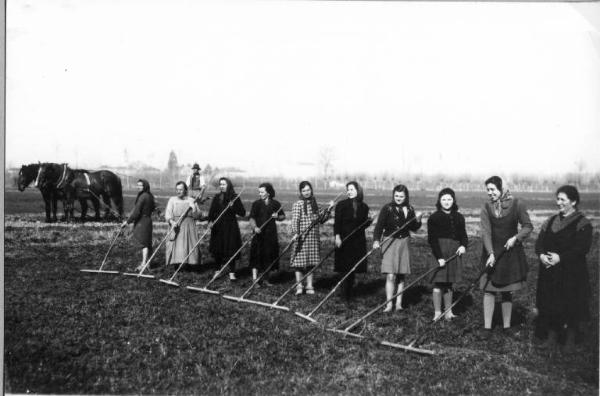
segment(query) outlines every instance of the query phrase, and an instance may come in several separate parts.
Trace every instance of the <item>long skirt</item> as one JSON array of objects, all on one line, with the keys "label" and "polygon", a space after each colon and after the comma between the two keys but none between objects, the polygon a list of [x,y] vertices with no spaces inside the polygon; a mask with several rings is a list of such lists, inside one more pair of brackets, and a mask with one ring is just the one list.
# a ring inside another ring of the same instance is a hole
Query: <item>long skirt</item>
[{"label": "long skirt", "polygon": [[391,238],[381,244],[382,258],[381,273],[399,274],[410,274],[410,250],[409,237],[405,238]]},{"label": "long skirt", "polygon": [[152,230],[153,226],[152,223],[152,219],[148,216],[143,216],[134,224],[133,234],[134,240],[143,248],[148,248],[152,251]]},{"label": "long skirt", "polygon": [[[453,283],[462,280],[462,271],[463,265],[461,257],[457,257],[449,262],[443,267],[442,267],[437,271],[432,279],[432,283]],[[439,238],[438,240],[442,254],[442,258],[446,259],[456,253],[456,251],[460,245],[460,242],[449,238]],[[434,259],[434,265],[439,266],[438,261]]]},{"label": "long skirt", "polygon": [[[186,217],[181,223],[179,231],[174,240],[171,240],[172,236],[167,239],[166,248],[166,264],[178,264],[182,263],[192,265],[199,265],[201,262],[199,251],[199,246],[196,246],[198,240],[194,219],[190,217]],[[195,245],[196,247],[190,255],[190,251]],[[186,260],[185,258],[189,254],[189,256]]]}]

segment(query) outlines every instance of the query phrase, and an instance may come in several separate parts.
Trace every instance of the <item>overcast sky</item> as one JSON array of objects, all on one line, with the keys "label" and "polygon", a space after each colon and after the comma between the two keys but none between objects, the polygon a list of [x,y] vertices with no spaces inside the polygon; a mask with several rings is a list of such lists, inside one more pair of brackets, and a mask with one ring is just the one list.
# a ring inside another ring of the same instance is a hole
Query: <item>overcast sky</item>
[{"label": "overcast sky", "polygon": [[[256,175],[311,176],[317,169],[318,154],[322,147],[333,147],[337,171],[455,173],[549,173],[573,171],[580,160],[590,172],[600,170],[600,35],[593,21],[568,4],[462,3],[269,1],[261,2],[124,1],[8,0],[7,5],[7,51],[6,156],[9,167],[39,161],[64,162],[87,168],[141,161],[163,169],[173,149],[181,162],[240,167]],[[600,11],[598,4],[587,5],[586,10]]]}]

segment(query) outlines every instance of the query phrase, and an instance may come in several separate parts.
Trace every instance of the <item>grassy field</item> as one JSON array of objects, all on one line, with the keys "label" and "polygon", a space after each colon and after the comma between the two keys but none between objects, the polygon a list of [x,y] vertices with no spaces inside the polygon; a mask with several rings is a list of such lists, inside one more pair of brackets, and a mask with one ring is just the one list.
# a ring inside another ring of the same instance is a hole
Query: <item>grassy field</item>
[{"label": "grassy field", "polygon": [[[40,194],[32,189],[22,193],[8,190],[5,195],[5,375],[6,392],[93,394],[430,394],[436,392],[452,394],[598,394],[598,268],[599,210],[597,196],[583,196],[584,208],[595,225],[593,250],[588,257],[593,292],[591,321],[584,326],[584,335],[574,354],[551,354],[536,347],[533,337],[537,265],[532,249],[541,221],[554,211],[553,194],[520,194],[530,207],[536,231],[525,243],[530,265],[527,290],[516,293],[513,318],[514,334],[502,334],[499,315],[492,339],[483,341],[477,334],[482,325],[481,292],[467,294],[455,311],[460,317],[450,322],[442,321],[433,326],[427,325],[433,315],[430,286],[425,280],[405,295],[405,310],[391,315],[377,314],[357,329],[364,335],[406,344],[418,334],[426,334],[422,347],[435,351],[435,356],[418,355],[380,346],[374,341],[355,341],[325,331],[292,314],[171,287],[156,281],[111,275],[84,274],[78,269],[98,267],[117,228],[115,223],[42,223],[44,216]],[[314,317],[331,327],[359,317],[384,300],[383,280],[377,256],[369,259],[369,273],[357,276],[357,297],[349,305],[336,295]],[[464,280],[457,288],[459,297],[479,271],[477,264],[481,250],[477,221],[484,194],[458,193],[458,202],[468,221],[468,230],[474,245],[468,250]],[[330,259],[316,277],[317,295],[286,298],[285,303],[294,310],[309,312],[337,282]],[[134,268],[140,260],[129,231],[116,245],[107,266],[120,271]],[[413,237],[411,280],[429,268],[431,260],[424,227]],[[257,289],[250,298],[271,302],[292,284],[287,255],[282,262],[282,272],[273,286]],[[182,285],[204,285],[215,271],[204,243],[200,246],[206,266],[199,272],[182,271],[175,279]],[[241,280],[233,285],[224,280],[215,285],[229,294],[240,295],[249,285],[246,251],[239,265]],[[435,192],[417,192],[410,199],[419,210],[432,211],[435,200]],[[322,225],[322,256],[332,249],[332,224]],[[369,195],[365,199],[374,212],[390,197]],[[288,213],[296,194],[290,192],[278,196]],[[288,220],[279,225],[282,246],[289,242]],[[164,223],[155,224],[154,240],[161,240],[166,230]],[[246,209],[254,198],[254,191],[244,194]],[[134,192],[127,193],[125,209],[131,209]],[[248,235],[247,220],[239,222],[245,239]],[[170,192],[156,192],[162,206]],[[335,193],[317,195],[321,203],[331,198]],[[170,270],[159,268],[158,273],[167,278]],[[164,263],[162,251],[156,263]]]}]

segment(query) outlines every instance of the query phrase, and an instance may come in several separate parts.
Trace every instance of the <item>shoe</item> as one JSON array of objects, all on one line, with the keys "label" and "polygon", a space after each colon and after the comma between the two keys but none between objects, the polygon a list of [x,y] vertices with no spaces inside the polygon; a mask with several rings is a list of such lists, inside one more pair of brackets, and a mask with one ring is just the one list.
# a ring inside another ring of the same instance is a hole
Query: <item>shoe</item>
[{"label": "shoe", "polygon": [[302,295],[303,293],[303,287],[302,285],[298,285],[296,288],[295,296],[296,295]]},{"label": "shoe", "polygon": [[307,287],[306,290],[306,294],[313,295],[315,294],[315,291],[313,287]]},{"label": "shoe", "polygon": [[233,282],[237,281],[237,279],[235,275],[236,274],[232,272],[230,273],[229,274],[229,279],[232,283]]},{"label": "shoe", "polygon": [[435,321],[439,320],[440,316],[441,318],[442,312],[435,312],[434,314],[433,321]]},{"label": "shoe", "polygon": [[492,337],[493,336],[492,329],[482,328],[478,333],[477,338],[482,341],[489,341]]},{"label": "shoe", "polygon": [[384,313],[388,313],[392,311],[392,304],[387,304],[384,310],[383,311]]},{"label": "shoe", "polygon": [[444,318],[445,320],[449,321],[457,317],[458,316],[454,315],[450,310],[448,313],[447,312]]},{"label": "shoe", "polygon": [[264,286],[268,287],[272,287],[275,285],[267,280],[265,281],[264,282]]}]

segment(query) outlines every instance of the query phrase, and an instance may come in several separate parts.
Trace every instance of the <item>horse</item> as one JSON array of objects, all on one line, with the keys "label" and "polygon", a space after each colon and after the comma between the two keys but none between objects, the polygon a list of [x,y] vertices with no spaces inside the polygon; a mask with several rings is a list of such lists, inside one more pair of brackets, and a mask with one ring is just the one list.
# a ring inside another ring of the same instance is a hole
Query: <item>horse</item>
[{"label": "horse", "polygon": [[43,186],[40,183],[40,178],[43,164],[39,163],[35,164],[22,165],[18,175],[17,186],[19,191],[23,192],[31,183],[35,181],[35,186],[40,190],[45,204],[46,220],[47,223],[56,222],[57,218],[56,214],[57,210],[57,203],[58,199],[62,199],[65,212],[65,218],[68,217],[67,211],[69,206],[65,206],[65,196],[63,192],[57,189],[55,185],[47,184]]},{"label": "horse", "polygon": [[38,188],[46,190],[52,190],[56,191],[56,196],[62,199],[65,213],[65,220],[69,221],[74,218],[73,213],[74,208],[75,192],[74,188],[67,184],[65,185],[61,185],[66,176],[67,164],[45,163],[40,163],[38,172],[35,183]]},{"label": "horse", "polygon": [[111,199],[117,209],[118,218],[123,218],[123,201],[122,186],[120,178],[112,172],[107,170],[102,170],[91,172],[84,169],[72,169],[65,165],[54,166],[52,171],[54,175],[61,174],[60,180],[57,184],[57,188],[67,191],[71,201],[78,199],[81,205],[81,218],[85,219],[87,208],[87,199],[91,200],[95,210],[95,219],[99,221],[100,217],[99,205],[101,198],[105,208],[104,218],[108,220],[111,210],[112,212]]}]

